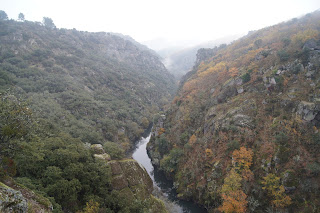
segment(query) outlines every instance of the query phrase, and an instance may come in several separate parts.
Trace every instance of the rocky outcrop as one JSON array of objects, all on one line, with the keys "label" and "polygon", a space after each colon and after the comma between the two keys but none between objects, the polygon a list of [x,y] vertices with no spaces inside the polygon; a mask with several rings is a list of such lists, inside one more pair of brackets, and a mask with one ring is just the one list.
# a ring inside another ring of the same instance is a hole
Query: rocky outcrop
[{"label": "rocky outcrop", "polygon": [[53,207],[50,201],[46,198],[34,192],[22,185],[16,183],[13,179],[8,178],[3,181],[5,182],[0,182],[0,213],[24,213],[29,212],[44,213],[48,213],[53,211]]},{"label": "rocky outcrop", "polygon": [[150,177],[145,169],[136,161],[132,159],[124,159],[126,160],[112,161],[108,162],[109,167],[110,166],[112,174],[112,179],[111,183],[112,189],[118,193],[126,202],[131,203],[136,201],[145,202],[148,204],[148,212],[152,212],[156,213],[161,212],[167,212],[163,203],[163,202],[157,199],[152,195],[153,187],[153,183]]},{"label": "rocky outcrop", "polygon": [[22,212],[27,212],[28,210],[27,200],[23,197],[20,191],[17,191],[4,184],[0,182],[0,212],[8,213],[15,212],[24,213]]},{"label": "rocky outcrop", "polygon": [[105,161],[109,161],[111,160],[111,156],[105,152],[105,151],[102,145],[100,144],[92,144],[91,147],[92,152],[93,150],[94,156],[96,159],[100,159]]}]

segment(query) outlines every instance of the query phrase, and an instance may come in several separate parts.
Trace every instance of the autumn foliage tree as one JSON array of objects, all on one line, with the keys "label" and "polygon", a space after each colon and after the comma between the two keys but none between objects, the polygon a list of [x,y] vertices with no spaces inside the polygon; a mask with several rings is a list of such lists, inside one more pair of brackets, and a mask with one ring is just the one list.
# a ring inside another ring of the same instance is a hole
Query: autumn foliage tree
[{"label": "autumn foliage tree", "polygon": [[234,213],[232,212],[241,213],[246,212],[247,200],[246,202],[247,195],[242,191],[241,187],[241,183],[242,179],[240,175],[234,170],[236,169],[232,169],[228,175],[224,180],[224,184],[222,187],[222,191],[221,189],[222,195],[223,203],[219,210],[226,213]]},{"label": "autumn foliage tree", "polygon": [[233,152],[232,157],[233,161],[232,162],[235,169],[237,171],[242,174],[242,177],[247,180],[250,180],[253,176],[252,171],[251,173],[250,167],[252,164],[253,155],[253,151],[251,149],[247,149],[244,147],[240,147],[240,149]]},{"label": "autumn foliage tree", "polygon": [[267,177],[262,178],[264,179],[262,182],[263,186],[262,189],[266,190],[268,193],[271,198],[272,196],[272,205],[277,208],[283,208],[291,204],[291,198],[285,194],[285,190],[283,185],[280,184],[280,177],[278,177],[274,174],[271,173],[266,176]]}]

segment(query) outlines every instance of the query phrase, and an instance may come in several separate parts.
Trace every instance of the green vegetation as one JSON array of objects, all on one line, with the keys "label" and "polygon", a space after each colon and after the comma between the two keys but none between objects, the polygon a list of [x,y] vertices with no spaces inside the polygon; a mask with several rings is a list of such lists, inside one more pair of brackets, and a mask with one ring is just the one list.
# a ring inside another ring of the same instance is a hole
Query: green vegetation
[{"label": "green vegetation", "polygon": [[[137,212],[148,209],[156,202],[151,199],[147,201],[136,199],[130,203],[123,201],[123,197],[113,190],[111,168],[106,162],[95,158],[89,144],[102,144],[106,153],[111,156],[112,160],[123,159],[134,144],[151,122],[153,114],[158,112],[170,99],[175,87],[172,77],[166,70],[157,56],[147,49],[114,34],[80,32],[75,30],[57,29],[51,18],[43,17],[43,25],[24,20],[24,14],[19,14],[19,21],[8,20],[4,11],[0,11],[0,176],[0,181],[6,181],[9,176],[14,177],[16,182],[38,193],[37,202],[47,206],[48,198],[54,207],[53,212],[97,212],[97,208],[100,212]],[[126,49],[119,48],[125,45]]]}]

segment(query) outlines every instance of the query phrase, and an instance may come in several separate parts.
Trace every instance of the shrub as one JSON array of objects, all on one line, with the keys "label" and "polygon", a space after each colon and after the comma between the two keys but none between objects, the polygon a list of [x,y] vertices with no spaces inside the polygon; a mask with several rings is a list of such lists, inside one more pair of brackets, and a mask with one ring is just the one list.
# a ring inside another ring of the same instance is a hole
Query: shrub
[{"label": "shrub", "polygon": [[314,163],[309,164],[307,167],[310,171],[312,174],[316,175],[320,174],[320,164],[316,162],[312,162]]},{"label": "shrub", "polygon": [[249,73],[247,73],[241,76],[241,77],[243,81],[243,83],[246,83],[250,81],[251,79],[251,77]]},{"label": "shrub", "polygon": [[235,140],[230,140],[232,141],[229,141],[228,145],[227,143],[228,149],[229,151],[233,151],[240,148],[240,146],[239,142]]},{"label": "shrub", "polygon": [[104,148],[106,152],[110,155],[112,159],[122,159],[124,156],[124,152],[118,144],[111,142],[107,142],[105,143],[104,144]]},{"label": "shrub", "polygon": [[281,62],[287,61],[289,58],[289,54],[284,50],[280,50],[280,52],[279,50],[277,54],[280,59]]}]

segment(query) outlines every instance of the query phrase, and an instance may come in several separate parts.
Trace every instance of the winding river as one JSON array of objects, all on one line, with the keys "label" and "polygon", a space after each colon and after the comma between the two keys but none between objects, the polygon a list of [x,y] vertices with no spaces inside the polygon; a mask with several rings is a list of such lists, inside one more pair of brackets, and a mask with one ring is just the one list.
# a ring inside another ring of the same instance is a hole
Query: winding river
[{"label": "winding river", "polygon": [[132,157],[142,165],[145,167],[153,182],[154,186],[162,192],[165,197],[169,200],[176,203],[171,207],[174,208],[173,212],[186,213],[184,212],[197,213],[206,213],[207,211],[199,206],[191,202],[180,200],[177,198],[177,194],[173,186],[172,181],[167,180],[162,172],[154,168],[148,155],[146,147],[151,137],[151,132],[147,137],[143,138],[137,143],[136,148],[133,153]]}]

